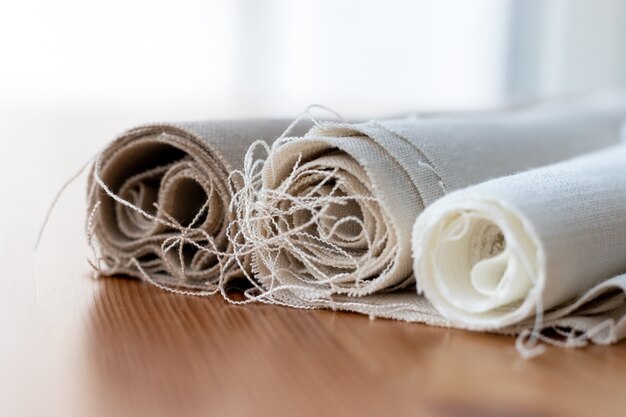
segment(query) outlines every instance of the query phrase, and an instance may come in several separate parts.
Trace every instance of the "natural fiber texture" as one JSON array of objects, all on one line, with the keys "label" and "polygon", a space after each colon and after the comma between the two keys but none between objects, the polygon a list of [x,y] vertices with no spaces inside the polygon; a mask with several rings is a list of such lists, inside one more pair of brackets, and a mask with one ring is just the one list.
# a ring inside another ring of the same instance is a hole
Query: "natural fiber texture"
[{"label": "natural fiber texture", "polygon": [[[244,303],[256,300],[305,308],[330,308],[395,319],[521,335],[517,343],[521,353],[532,354],[539,339],[567,346],[612,342],[626,336],[625,272],[626,232],[626,145],[618,146],[621,124],[626,118],[626,96],[612,95],[577,101],[557,102],[497,113],[372,121],[365,123],[319,122],[303,137],[306,126],[293,130],[298,121],[250,121],[152,125],[130,130],[114,141],[98,156],[89,183],[88,235],[97,241],[96,268],[109,274],[121,273],[139,277],[168,290],[196,295],[223,294],[228,280],[244,275],[251,285]],[[415,220],[421,214],[413,236],[418,286],[434,304],[416,292],[411,236]],[[540,332],[547,326],[556,331],[558,339]],[[259,151],[267,152],[267,161],[259,158]]]},{"label": "natural fiber texture", "polygon": [[537,329],[545,326],[568,327],[584,333],[598,343],[610,343],[626,336],[626,275],[617,276],[626,273],[626,145],[621,145],[561,163],[490,181],[452,193],[431,205],[417,220],[413,233],[414,268],[419,288],[438,310],[453,326],[477,330],[498,330],[532,328],[533,317],[538,320]]},{"label": "natural fiber texture", "polygon": [[[412,286],[411,230],[416,217],[428,206],[448,192],[490,179],[559,161],[617,143],[620,124],[626,115],[626,98],[622,96],[605,96],[587,100],[553,103],[505,112],[457,117],[413,118],[370,122],[357,124],[325,123],[312,129],[304,138],[286,140],[273,148],[257,184],[250,180],[236,200],[239,206],[238,223],[245,237],[245,245],[254,249],[253,267],[268,299],[301,307],[326,307],[351,310],[373,315],[446,324],[426,302],[420,310],[404,302],[406,297],[416,300],[411,294],[364,296]],[[244,178],[257,178],[252,169],[247,169]]]},{"label": "natural fiber texture", "polygon": [[[99,155],[89,180],[89,235],[94,235],[99,245],[98,269],[110,274],[121,273],[153,280],[167,286],[188,287],[215,290],[219,281],[224,282],[239,275],[250,266],[250,256],[231,257],[236,230],[228,229],[234,213],[230,209],[231,193],[241,187],[241,179],[228,177],[234,169],[240,169],[246,149],[256,140],[273,141],[288,128],[290,121],[262,121],[250,120],[147,125],[127,131],[114,141]],[[298,126],[294,133],[303,134],[305,129]]]}]

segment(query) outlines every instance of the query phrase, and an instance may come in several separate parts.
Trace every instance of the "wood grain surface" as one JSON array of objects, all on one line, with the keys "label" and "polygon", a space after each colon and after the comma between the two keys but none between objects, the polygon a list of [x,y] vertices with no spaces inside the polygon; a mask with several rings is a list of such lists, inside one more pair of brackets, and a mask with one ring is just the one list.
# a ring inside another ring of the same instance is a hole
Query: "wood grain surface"
[{"label": "wood grain surface", "polygon": [[[0,361],[0,416],[102,416],[392,416],[491,417],[626,416],[626,344],[571,350],[549,348],[547,353],[532,360],[522,360],[514,349],[514,338],[429,327],[328,311],[304,311],[260,304],[231,306],[219,298],[193,298],[167,293],[142,282],[117,277],[93,279],[85,260],[88,254],[82,231],[84,216],[84,177],[70,187],[56,208],[38,252],[32,253],[32,244],[45,210],[59,185],[117,131],[146,118],[88,116],[62,113],[32,122],[32,117],[16,117],[2,129],[16,139],[0,143],[1,167],[0,183],[5,200],[0,206],[2,273],[0,284]],[[82,123],[65,123],[74,117]]]},{"label": "wood grain surface", "polygon": [[[624,415],[626,350],[624,345],[609,348],[595,347],[577,351],[550,349],[548,353],[531,361],[522,360],[515,351],[511,337],[479,334],[383,320],[373,320],[359,315],[324,311],[300,311],[265,305],[232,306],[217,298],[203,299],[173,295],[139,282],[109,278],[102,281],[88,319],[86,348],[94,384],[99,387],[104,404],[115,406],[106,413],[114,416],[125,411],[135,415],[153,415],[160,411],[170,415],[201,412],[207,415],[350,415],[373,416],[387,415],[482,416],[557,416]],[[120,403],[108,403],[106,398],[120,398]]]}]

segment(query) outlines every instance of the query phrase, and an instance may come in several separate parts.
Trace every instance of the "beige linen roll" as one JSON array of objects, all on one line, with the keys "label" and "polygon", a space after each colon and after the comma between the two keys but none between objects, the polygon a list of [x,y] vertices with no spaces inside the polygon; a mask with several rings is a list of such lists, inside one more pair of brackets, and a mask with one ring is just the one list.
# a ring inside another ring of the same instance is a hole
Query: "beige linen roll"
[{"label": "beige linen roll", "polygon": [[[234,213],[230,210],[231,190],[237,190],[242,184],[236,176],[229,183],[229,175],[235,169],[241,168],[246,150],[256,140],[272,141],[281,135],[290,124],[287,120],[246,120],[240,121],[215,121],[148,125],[129,130],[112,142],[99,156],[89,180],[88,192],[91,229],[99,247],[100,264],[106,274],[126,274],[137,277],[149,277],[162,284],[186,287],[215,289],[220,279],[225,280],[238,276],[251,265],[249,254],[235,261],[227,256],[233,251],[232,239],[237,231],[228,229]],[[303,134],[306,128],[296,127],[294,133]]]}]

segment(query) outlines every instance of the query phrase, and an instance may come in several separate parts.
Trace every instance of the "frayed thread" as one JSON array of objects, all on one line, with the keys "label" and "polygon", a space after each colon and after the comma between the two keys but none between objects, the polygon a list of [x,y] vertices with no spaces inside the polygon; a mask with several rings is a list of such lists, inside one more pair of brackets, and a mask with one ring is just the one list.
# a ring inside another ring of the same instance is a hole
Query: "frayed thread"
[{"label": "frayed thread", "polygon": [[[248,270],[245,260],[251,256],[253,249],[241,243],[244,235],[237,231],[238,222],[228,222],[226,226],[226,237],[234,251],[219,250],[212,236],[196,224],[207,210],[208,200],[196,213],[194,217],[188,225],[182,225],[155,202],[156,216],[123,198],[111,190],[101,177],[102,159],[102,151],[83,166],[81,173],[90,162],[95,159],[91,175],[96,185],[91,192],[95,192],[96,188],[101,190],[118,204],[151,221],[162,225],[177,232],[172,236],[164,239],[159,248],[159,256],[168,272],[179,282],[166,283],[159,281],[159,286],[168,287],[174,292],[179,293],[178,287],[187,281],[186,263],[183,248],[188,245],[199,251],[215,257],[218,271],[215,281],[200,283],[211,290],[203,290],[199,294],[212,294],[219,292],[226,297],[225,271],[233,266],[242,272],[257,291],[261,292],[263,288],[258,285]],[[97,214],[101,201],[97,201],[88,215],[86,234],[92,255],[88,262],[97,274],[133,267],[147,282],[156,282],[135,257],[125,261],[102,253],[102,248],[97,246],[96,226],[98,221]],[[289,139],[288,135],[302,120],[309,120],[320,127],[321,123],[312,116],[312,111],[316,109],[327,111],[339,120],[344,120],[338,113],[322,105],[311,105],[287,127],[274,143],[275,146]],[[178,267],[174,266],[168,253],[176,251]],[[229,181],[231,195],[237,191],[230,174]],[[262,166],[263,161],[255,161],[255,166]],[[67,182],[71,183],[80,173]],[[232,201],[228,208],[233,210]],[[198,236],[203,243],[198,243]],[[197,238],[191,240],[190,235]],[[104,263],[109,268],[103,268]],[[266,145],[268,152],[270,148]]]},{"label": "frayed thread", "polygon": [[[351,271],[358,271],[361,263],[369,261],[374,251],[387,241],[387,236],[383,236],[380,242],[372,242],[366,230],[366,224],[358,216],[348,215],[339,218],[328,212],[332,205],[343,206],[351,202],[377,204],[376,198],[370,195],[340,195],[341,186],[349,186],[336,175],[339,170],[302,169],[302,157],[298,157],[290,172],[277,188],[269,189],[262,186],[262,173],[266,161],[254,155],[260,150],[270,156],[273,150],[265,142],[257,142],[251,146],[246,155],[243,170],[233,172],[231,176],[238,176],[243,186],[238,190],[234,190],[230,209],[236,212],[236,225],[241,238],[237,240],[235,254],[239,256],[253,254],[255,258],[253,265],[255,276],[248,276],[253,286],[260,280],[263,284],[263,289],[271,293],[283,289],[287,285],[296,290],[299,296],[308,300],[321,297],[326,299],[335,293],[351,291],[337,285],[354,276],[354,286],[358,288],[363,282]],[[367,249],[364,256],[355,256],[331,241],[348,222],[362,231],[360,235],[366,242]],[[308,177],[314,179],[306,193],[296,196],[290,192],[292,185]],[[326,266],[320,256],[341,263],[347,272],[329,273],[324,270]],[[297,215],[307,220],[295,226],[288,220]],[[281,268],[281,260],[287,257],[297,263]],[[268,272],[261,273],[259,265],[263,265]],[[322,226],[322,222],[333,225],[327,229]],[[291,279],[292,283],[284,282],[287,277]],[[317,232],[311,233],[311,228]]]},{"label": "frayed thread", "polygon": [[50,204],[47,210],[42,223],[38,231],[35,242],[33,247],[33,251],[37,251],[38,249],[52,214],[58,202],[68,187],[75,181],[79,178],[96,157],[98,153],[87,160],[81,168],[61,185]]}]

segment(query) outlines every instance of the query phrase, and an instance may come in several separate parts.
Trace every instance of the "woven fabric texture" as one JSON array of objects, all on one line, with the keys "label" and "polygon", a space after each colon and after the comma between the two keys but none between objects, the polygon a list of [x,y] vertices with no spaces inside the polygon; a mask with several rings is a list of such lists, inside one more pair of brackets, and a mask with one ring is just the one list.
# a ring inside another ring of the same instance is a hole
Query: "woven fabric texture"
[{"label": "woven fabric texture", "polygon": [[[89,208],[88,234],[97,244],[96,256],[99,270],[139,277],[169,290],[219,292],[235,277],[246,277],[251,288],[245,292],[248,299],[303,308],[329,308],[400,320],[519,335],[522,344],[542,340],[567,346],[613,342],[626,336],[626,153],[622,125],[626,118],[626,94],[611,94],[576,100],[558,101],[498,112],[377,120],[359,123],[329,122],[299,123],[295,129],[290,121],[235,121],[147,125],[125,132],[98,156],[88,187]],[[541,331],[549,327],[559,335],[550,338]]]},{"label": "woven fabric texture", "polygon": [[494,330],[529,326],[534,318],[543,316],[541,326],[571,327],[580,332],[591,332],[597,343],[609,343],[626,336],[626,323],[623,319],[626,284],[626,152],[626,144],[560,163],[493,180],[449,194],[426,209],[416,222],[413,233],[414,268],[419,288],[438,311],[456,327],[478,330]]},{"label": "woven fabric texture", "polygon": [[327,123],[314,127],[305,137],[287,140],[274,147],[262,172],[262,183],[253,201],[242,202],[251,206],[247,213],[254,225],[246,237],[256,249],[252,256],[256,278],[265,288],[291,304],[313,306],[335,305],[338,299],[364,301],[358,297],[415,286],[412,271],[411,232],[416,218],[428,206],[449,192],[491,179],[560,161],[618,143],[621,123],[626,115],[626,96],[612,95],[585,100],[549,103],[503,112],[450,117],[412,118],[376,121],[356,124]]},{"label": "woven fabric texture", "polygon": [[[256,140],[272,141],[281,135],[290,124],[288,120],[246,120],[242,121],[215,121],[148,125],[129,130],[108,145],[99,156],[88,184],[89,209],[92,224],[90,230],[98,244],[99,267],[108,274],[125,274],[141,278],[147,274],[158,282],[185,287],[214,288],[220,279],[226,281],[241,274],[250,264],[249,255],[233,263],[227,257],[233,248],[228,227],[233,219],[233,212],[229,207],[231,193],[242,185],[237,177],[229,178],[230,172],[241,167],[246,150]],[[296,127],[294,133],[303,134],[307,128]]]}]

